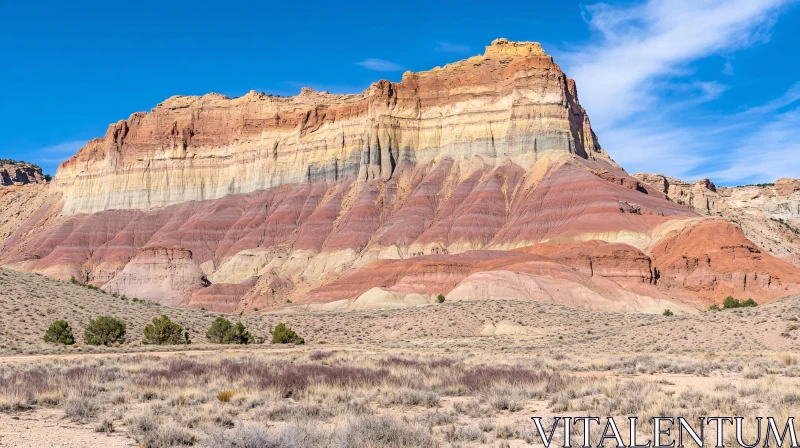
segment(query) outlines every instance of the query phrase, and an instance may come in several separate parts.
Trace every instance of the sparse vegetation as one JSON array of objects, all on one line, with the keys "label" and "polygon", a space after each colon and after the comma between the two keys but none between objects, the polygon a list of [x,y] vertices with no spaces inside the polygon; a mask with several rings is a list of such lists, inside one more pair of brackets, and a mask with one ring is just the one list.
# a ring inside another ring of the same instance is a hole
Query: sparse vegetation
[{"label": "sparse vegetation", "polygon": [[222,317],[217,317],[206,334],[209,341],[219,344],[247,344],[253,342],[253,337],[246,329],[244,325],[240,321],[233,325],[226,319]]},{"label": "sparse vegetation", "polygon": [[800,235],[800,229],[792,226],[790,223],[785,220],[781,218],[773,218],[771,217],[770,219],[775,222],[777,222],[781,224],[788,230],[794,233],[795,234]]},{"label": "sparse vegetation", "polygon": [[188,337],[185,342],[182,335],[183,327],[169,319],[165,314],[160,317],[153,318],[152,323],[147,325],[144,330],[144,338],[141,343],[145,344],[168,345],[181,344],[188,341]]},{"label": "sparse vegetation", "polygon": [[271,332],[272,336],[272,344],[285,344],[289,343],[296,344],[304,344],[304,339],[296,334],[296,332],[287,326],[283,323],[279,323]]},{"label": "sparse vegetation", "polygon": [[243,324],[240,321],[233,325],[223,338],[223,344],[247,344],[251,343],[253,339],[251,334],[247,331]]},{"label": "sparse vegetation", "polygon": [[675,314],[669,309],[665,309],[663,313],[664,316],[672,316]]},{"label": "sparse vegetation", "polygon": [[754,307],[758,305],[752,298],[742,301],[731,296],[727,296],[723,302],[724,309],[744,308],[749,307]]},{"label": "sparse vegetation", "polygon": [[56,320],[49,326],[44,335],[44,340],[47,342],[68,345],[74,344],[74,338],[71,327],[65,320]]},{"label": "sparse vegetation", "polygon": [[438,294],[437,297],[437,301],[438,303],[442,303],[445,302],[445,296],[442,294]]},{"label": "sparse vegetation", "polygon": [[126,331],[126,326],[124,322],[116,318],[109,316],[101,316],[89,322],[84,333],[84,340],[86,344],[93,345],[104,345],[119,344],[124,342]]}]

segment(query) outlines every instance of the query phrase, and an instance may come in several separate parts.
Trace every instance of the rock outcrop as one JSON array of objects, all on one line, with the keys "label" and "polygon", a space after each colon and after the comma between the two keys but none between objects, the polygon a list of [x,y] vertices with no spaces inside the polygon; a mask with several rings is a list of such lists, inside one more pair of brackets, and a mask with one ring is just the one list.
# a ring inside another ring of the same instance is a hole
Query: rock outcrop
[{"label": "rock outcrop", "polygon": [[689,183],[657,174],[638,173],[633,176],[645,183],[665,193],[670,200],[690,208],[702,215],[722,217],[740,227],[746,237],[767,252],[800,267],[800,179],[778,179],[772,184],[751,185],[739,187],[716,187],[707,179]]},{"label": "rock outcrop", "polygon": [[45,183],[46,179],[39,166],[25,162],[21,162],[8,159],[0,159],[0,187],[14,185],[22,185],[34,183]]},{"label": "rock outcrop", "polygon": [[[603,151],[579,102],[575,84],[536,43],[517,43],[498,38],[481,55],[425,72],[405,74],[399,84],[380,80],[358,95],[336,95],[306,89],[291,99],[255,93],[232,99],[219,95],[170,98],[148,113],[138,113],[111,126],[104,138],[93,140],[60,167],[55,180],[30,207],[15,230],[0,240],[0,264],[66,279],[73,276],[111,291],[172,305],[231,311],[278,308],[283,306],[368,308],[428,303],[435,294],[444,293],[451,300],[514,298],[551,301],[593,309],[663,311],[664,307],[688,312],[708,304],[718,292],[751,294],[764,302],[800,290],[797,268],[782,263],[741,236],[737,245],[755,250],[729,250],[727,241],[710,238],[690,253],[700,261],[705,253],[726,261],[691,270],[672,259],[688,251],[682,236],[708,221],[686,205],[711,212],[719,206],[706,191],[665,178],[660,182],[630,176]],[[717,219],[718,231],[739,231],[733,225]],[[712,277],[711,286],[696,287],[696,276]],[[747,260],[735,264],[725,257]]]}]

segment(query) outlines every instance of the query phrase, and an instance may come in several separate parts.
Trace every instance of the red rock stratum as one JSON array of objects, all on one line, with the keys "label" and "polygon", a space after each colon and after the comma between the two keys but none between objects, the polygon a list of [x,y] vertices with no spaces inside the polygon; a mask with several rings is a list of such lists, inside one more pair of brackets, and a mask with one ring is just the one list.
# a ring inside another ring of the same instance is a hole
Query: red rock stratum
[{"label": "red rock stratum", "polygon": [[576,86],[538,44],[497,39],[480,55],[425,72],[404,74],[401,82],[378,81],[360,95],[338,95],[306,89],[291,99],[254,93],[233,99],[218,95],[170,98],[151,110],[110,126],[105,138],[93,140],[60,166],[54,182],[36,191],[35,200],[19,200],[21,192],[0,193],[9,214],[21,217],[0,241],[0,263],[16,269],[90,282],[110,291],[173,305],[229,311],[290,307],[377,308],[429,303],[440,292],[450,300],[525,298],[601,310],[693,311],[732,293],[765,302],[800,291],[800,270],[759,249],[736,226],[724,220],[703,217],[681,203],[671,202],[662,187],[630,176],[603,151],[580,104]]}]

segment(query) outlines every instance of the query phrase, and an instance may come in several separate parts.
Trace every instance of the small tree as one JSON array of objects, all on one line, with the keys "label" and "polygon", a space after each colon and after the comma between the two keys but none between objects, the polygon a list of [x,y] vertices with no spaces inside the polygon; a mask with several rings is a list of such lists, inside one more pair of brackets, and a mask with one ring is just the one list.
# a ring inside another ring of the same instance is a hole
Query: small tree
[{"label": "small tree", "polygon": [[740,303],[739,300],[731,296],[729,296],[724,299],[723,303],[723,307],[726,309],[736,308],[740,307]]},{"label": "small tree", "polygon": [[222,317],[217,317],[212,324],[206,335],[209,340],[214,343],[222,343],[225,336],[231,329],[231,323],[226,319]]},{"label": "small tree", "polygon": [[70,345],[74,344],[74,337],[70,325],[64,320],[56,320],[49,326],[44,335],[44,341],[52,343],[57,343],[66,345]]},{"label": "small tree", "polygon": [[443,303],[445,300],[445,296],[442,294],[438,294],[437,297],[437,302],[439,303]]},{"label": "small tree", "polygon": [[84,335],[85,342],[90,345],[108,345],[114,343],[120,343],[124,342],[126,330],[126,324],[122,321],[116,318],[109,316],[102,316],[90,321],[85,330]]},{"label": "small tree", "polygon": [[278,343],[283,344],[289,343],[300,344],[304,344],[304,339],[296,334],[294,331],[283,323],[279,323],[272,331],[272,344]]},{"label": "small tree", "polygon": [[664,316],[672,316],[675,314],[669,309],[665,309],[663,313]]},{"label": "small tree", "polygon": [[142,344],[168,345],[183,344],[183,327],[169,319],[165,314],[160,317],[153,318],[152,323],[147,325],[144,330],[144,338]]},{"label": "small tree", "polygon": [[757,304],[752,298],[748,298],[748,299],[744,301],[741,303],[741,307],[755,307],[758,305]]},{"label": "small tree", "polygon": [[223,343],[228,344],[249,344],[253,339],[250,333],[246,329],[244,325],[240,322],[237,322],[237,324],[231,327],[228,331],[223,338]]}]

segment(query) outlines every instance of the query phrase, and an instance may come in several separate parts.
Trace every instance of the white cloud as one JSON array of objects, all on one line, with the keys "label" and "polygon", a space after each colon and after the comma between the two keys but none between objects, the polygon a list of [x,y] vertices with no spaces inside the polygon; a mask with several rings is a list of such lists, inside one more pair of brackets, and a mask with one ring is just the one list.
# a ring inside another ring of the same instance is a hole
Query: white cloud
[{"label": "white cloud", "polygon": [[70,157],[76,153],[78,149],[86,145],[87,141],[85,140],[73,140],[41,148],[32,152],[42,155],[56,155]]},{"label": "white cloud", "polygon": [[402,66],[393,62],[388,61],[380,59],[370,58],[356,63],[356,64],[373,71],[398,71],[403,70]]},{"label": "white cloud", "polygon": [[634,5],[614,6],[602,3],[584,7],[584,18],[595,36],[590,42],[556,55],[568,74],[577,81],[581,102],[588,111],[602,146],[623,166],[632,171],[660,172],[690,180],[704,174],[724,183],[735,183],[744,179],[772,180],[780,175],[800,174],[793,162],[778,166],[792,146],[786,130],[798,125],[798,113],[776,114],[800,98],[800,82],[781,97],[742,112],[733,111],[716,117],[703,116],[697,112],[700,105],[715,100],[736,86],[729,85],[731,79],[701,79],[691,71],[692,63],[716,54],[728,60],[717,76],[732,75],[731,53],[769,41],[771,28],[785,7],[796,0],[647,0]]},{"label": "white cloud", "polygon": [[725,168],[707,173],[706,177],[719,180],[724,183],[769,182],[782,177],[800,177],[800,142],[797,138],[797,131],[800,127],[800,106],[787,112],[778,115],[774,120],[756,127],[756,129],[730,151],[729,162]]},{"label": "white cloud", "polygon": [[446,42],[437,42],[434,48],[436,52],[455,53],[460,53],[462,54],[471,52],[468,46]]},{"label": "white cloud", "polygon": [[41,166],[46,173],[54,174],[57,166],[77,153],[80,148],[86,145],[87,140],[72,140],[57,144],[26,151],[26,155],[20,157],[21,159]]},{"label": "white cloud", "polygon": [[577,80],[582,103],[588,108],[599,127],[604,128],[653,106],[657,99],[658,80],[682,74],[688,63],[721,52],[730,52],[764,41],[779,9],[791,0],[650,0],[642,4],[627,8],[598,4],[586,7],[584,13],[588,24],[597,35],[596,44],[592,43],[564,55],[569,74]]}]

